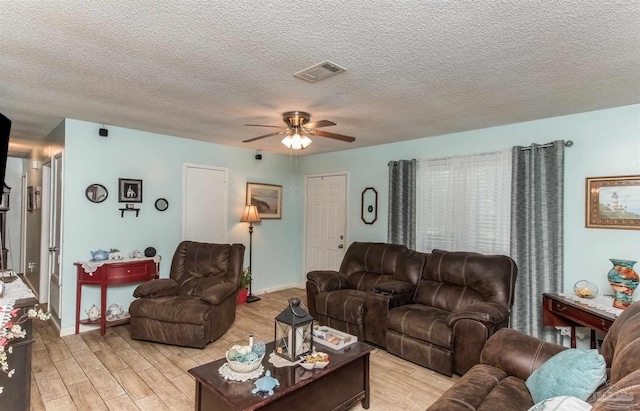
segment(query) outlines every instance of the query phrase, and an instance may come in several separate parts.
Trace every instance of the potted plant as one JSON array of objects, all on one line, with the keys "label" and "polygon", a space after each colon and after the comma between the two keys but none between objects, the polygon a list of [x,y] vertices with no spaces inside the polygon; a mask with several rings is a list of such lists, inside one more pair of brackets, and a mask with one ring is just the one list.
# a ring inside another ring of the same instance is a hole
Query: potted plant
[{"label": "potted plant", "polygon": [[245,303],[248,295],[250,285],[252,280],[251,275],[250,269],[248,267],[244,267],[239,284],[239,290],[237,300],[237,304]]}]

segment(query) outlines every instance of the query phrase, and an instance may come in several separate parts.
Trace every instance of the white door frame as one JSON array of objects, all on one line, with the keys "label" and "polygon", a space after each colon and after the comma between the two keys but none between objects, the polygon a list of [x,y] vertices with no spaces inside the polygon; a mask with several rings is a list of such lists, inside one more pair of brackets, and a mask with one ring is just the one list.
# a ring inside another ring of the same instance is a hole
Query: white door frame
[{"label": "white door frame", "polygon": [[229,175],[229,169],[225,167],[206,165],[194,163],[183,163],[183,179],[182,202],[182,240],[185,240],[186,214],[186,204],[187,182],[187,168],[197,168],[224,172],[225,180],[223,199],[225,207],[224,208],[225,210],[223,218],[224,230],[224,241],[227,242],[228,222],[228,197]]},{"label": "white door frame", "polygon": [[27,244],[26,238],[27,228],[27,220],[26,222],[27,214],[26,208],[27,206],[27,173],[23,171],[21,181],[22,188],[21,190],[22,200],[21,202],[22,206],[20,211],[21,213],[21,245],[20,243],[21,251],[21,265],[20,269],[23,274],[26,274],[27,264],[26,250]]},{"label": "white door frame", "polygon": [[[53,235],[50,231],[54,221],[51,210],[56,209],[56,220],[59,227],[59,237],[57,240],[59,247],[58,254],[58,261],[50,262],[51,253],[48,252],[50,246],[47,246],[47,260],[46,269],[47,273],[46,277],[47,283],[47,300],[50,304],[51,287],[50,286],[52,270],[51,268],[54,263],[58,266],[58,288],[59,292],[58,299],[58,306],[55,310],[59,318],[54,318],[54,323],[60,330],[60,324],[56,322],[61,319],[63,315],[62,310],[65,290],[63,286],[64,278],[62,267],[64,267],[63,257],[64,219],[64,189],[65,185],[64,172],[65,167],[64,160],[64,150],[50,158],[51,170],[51,184],[50,190],[49,209],[50,218],[45,222],[49,227],[50,237],[46,240],[51,240]],[[51,200],[55,198],[53,187],[55,187],[55,191],[60,198],[60,205],[59,209],[53,206]],[[59,176],[60,183],[54,182],[57,176]],[[76,290],[68,290],[72,292]],[[54,228],[53,233],[56,233]],[[50,312],[52,307],[49,307]]]},{"label": "white door frame", "polygon": [[50,267],[51,267],[49,248],[51,245],[51,211],[52,179],[54,178],[51,158],[42,162],[42,170],[41,205],[41,233],[40,256],[40,266],[38,267],[40,274],[38,280],[39,283],[38,288],[39,292],[38,295],[40,303],[47,303],[49,300]]},{"label": "white door frame", "polygon": [[304,191],[303,218],[304,223],[303,240],[303,249],[302,274],[302,284],[306,284],[306,274],[307,246],[307,199],[308,183],[310,178],[337,176],[345,176],[345,233],[344,243],[345,245],[345,253],[348,244],[349,244],[348,240],[349,234],[348,235],[349,219],[349,190],[350,178],[349,171],[337,171],[339,172],[306,174],[305,176]]}]

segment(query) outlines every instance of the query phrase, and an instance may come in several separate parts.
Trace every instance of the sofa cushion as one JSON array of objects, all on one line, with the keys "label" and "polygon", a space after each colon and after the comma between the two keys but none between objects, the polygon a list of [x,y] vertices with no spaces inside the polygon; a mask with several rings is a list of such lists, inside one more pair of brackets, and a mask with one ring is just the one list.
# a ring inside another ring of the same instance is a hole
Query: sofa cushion
[{"label": "sofa cushion", "polygon": [[485,255],[469,252],[453,252],[434,249],[427,259],[422,275],[422,280],[416,293],[415,301],[450,311],[469,304],[482,301],[494,302],[510,308],[513,302],[512,298],[517,272],[517,267],[515,263],[510,257],[501,255]]},{"label": "sofa cushion", "polygon": [[355,324],[362,324],[364,314],[363,309],[365,292],[349,289],[344,290],[337,290],[319,293],[316,297],[316,309],[319,315],[325,316],[348,323]]},{"label": "sofa cushion", "polygon": [[406,336],[433,344],[448,349],[452,347],[452,330],[447,324],[447,320],[448,312],[435,308],[420,304],[409,304],[392,309],[387,316],[387,328]]},{"label": "sofa cushion", "polygon": [[397,269],[398,260],[401,254],[408,249],[406,246],[396,244],[363,242],[354,242],[349,247],[342,261],[339,271],[347,275],[360,271],[367,271],[387,275],[393,275]]},{"label": "sofa cushion", "polygon": [[606,365],[603,356],[599,354],[597,350],[568,349],[553,356],[535,371],[531,375],[525,382],[535,403],[554,397],[564,395],[574,396],[584,401],[602,384],[606,381]]},{"label": "sofa cushion", "polygon": [[170,323],[180,323],[203,324],[210,319],[211,311],[211,305],[197,297],[179,296],[167,296],[169,297],[149,298],[144,298],[133,301],[130,307],[130,313],[132,317],[144,317]]},{"label": "sofa cushion", "polygon": [[509,376],[499,382],[496,386],[485,398],[482,404],[478,407],[478,411],[511,410],[520,410],[533,404],[530,394],[525,385],[524,381],[512,376]]},{"label": "sofa cushion", "polygon": [[492,366],[480,364],[473,367],[465,374],[430,407],[427,411],[475,410],[490,411],[521,410],[533,405],[530,395],[522,380],[507,375],[504,371]]},{"label": "sofa cushion", "polygon": [[379,284],[380,284],[394,280],[392,275],[384,275],[377,273],[364,271],[360,271],[349,275],[349,282],[352,288],[362,291],[369,292],[373,291],[377,286]]},{"label": "sofa cushion", "polygon": [[449,311],[453,311],[467,305],[484,302],[482,295],[472,289],[459,285],[425,279],[424,277],[418,286],[414,300],[418,303],[428,305]]}]

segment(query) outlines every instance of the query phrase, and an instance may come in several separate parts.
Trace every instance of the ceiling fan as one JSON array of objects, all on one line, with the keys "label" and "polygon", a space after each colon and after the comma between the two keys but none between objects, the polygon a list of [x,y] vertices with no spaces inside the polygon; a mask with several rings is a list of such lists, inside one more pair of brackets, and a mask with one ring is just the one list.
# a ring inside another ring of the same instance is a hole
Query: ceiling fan
[{"label": "ceiling fan", "polygon": [[302,111],[290,111],[282,114],[284,123],[288,126],[284,127],[270,125],[246,124],[246,126],[279,128],[279,131],[245,140],[242,143],[249,143],[261,139],[277,135],[286,135],[282,142],[288,148],[299,150],[307,148],[312,142],[309,136],[314,136],[325,137],[347,142],[351,142],[356,141],[354,137],[317,130],[317,128],[336,125],[336,123],[326,120],[322,120],[314,122],[310,122],[310,114]]}]

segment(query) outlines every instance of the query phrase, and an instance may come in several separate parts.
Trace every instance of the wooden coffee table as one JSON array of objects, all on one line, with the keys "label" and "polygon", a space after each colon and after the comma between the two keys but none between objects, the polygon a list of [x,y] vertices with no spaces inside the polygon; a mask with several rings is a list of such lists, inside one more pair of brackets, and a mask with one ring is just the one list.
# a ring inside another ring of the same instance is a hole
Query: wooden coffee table
[{"label": "wooden coffee table", "polygon": [[226,362],[224,358],[189,370],[190,374],[196,378],[196,410],[281,410],[294,410],[298,409],[327,411],[343,409],[357,401],[362,401],[363,408],[368,409],[370,401],[369,374],[369,357],[373,347],[361,342],[356,343],[337,351],[320,345],[315,348],[330,355],[330,364],[325,368],[308,371],[299,366],[276,368],[268,361],[269,353],[274,351],[274,342],[267,344],[267,353],[262,363],[265,369],[271,371],[271,375],[279,380],[280,385],[271,397],[265,394],[251,394],[256,379],[245,382],[226,381],[217,370]]}]

